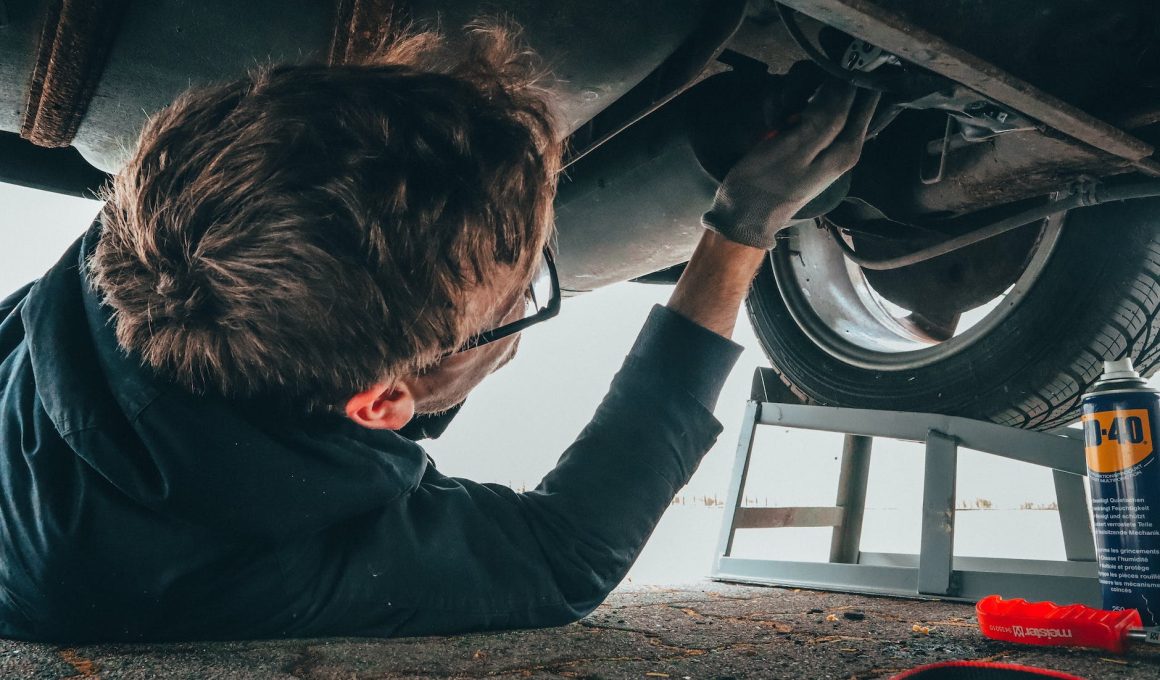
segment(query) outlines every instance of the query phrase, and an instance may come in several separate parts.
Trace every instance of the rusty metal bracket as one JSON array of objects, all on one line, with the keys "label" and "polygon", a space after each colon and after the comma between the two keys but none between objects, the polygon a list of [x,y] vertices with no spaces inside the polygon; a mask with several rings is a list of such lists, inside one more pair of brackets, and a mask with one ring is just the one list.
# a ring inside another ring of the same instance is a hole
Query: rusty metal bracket
[{"label": "rusty metal bracket", "polygon": [[43,147],[68,147],[74,137],[94,95],[129,0],[56,0],[49,5],[38,46],[20,131],[21,137]]},{"label": "rusty metal bracket", "polygon": [[337,0],[334,31],[327,61],[332,65],[359,63],[367,60],[389,40],[393,37],[400,26],[404,25],[402,4],[392,0]]},{"label": "rusty metal bracket", "polygon": [[[952,116],[948,114],[944,133],[939,147],[938,162],[937,167],[933,175],[926,174],[925,169],[925,163],[920,163],[919,174],[919,181],[927,185],[938,183],[944,178],[947,158],[950,148],[952,135],[954,131],[955,120]],[[924,162],[927,155],[924,151],[924,158],[922,159]]]},{"label": "rusty metal bracket", "polygon": [[1160,164],[1149,158],[1154,152],[1153,146],[1049,94],[990,63],[958,47],[868,0],[779,0],[782,4],[870,43],[899,57],[971,88],[993,100],[1037,120],[1067,136],[1130,162],[1135,168],[1149,175],[1160,176]]}]

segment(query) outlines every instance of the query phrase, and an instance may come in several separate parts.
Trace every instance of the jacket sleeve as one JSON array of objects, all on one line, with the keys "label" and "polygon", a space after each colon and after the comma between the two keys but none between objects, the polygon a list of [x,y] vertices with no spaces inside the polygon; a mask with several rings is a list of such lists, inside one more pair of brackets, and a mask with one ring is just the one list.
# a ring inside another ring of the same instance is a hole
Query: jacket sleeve
[{"label": "jacket sleeve", "polygon": [[285,560],[285,572],[301,600],[298,634],[428,635],[491,629],[557,625],[576,620],[594,609],[623,578],[677,491],[684,486],[722,429],[711,413],[724,380],[740,352],[740,347],[662,307],[656,307],[593,418],[551,471],[532,492],[518,493],[503,486],[446,477],[429,467],[418,488],[387,508],[333,531],[312,549],[301,546]]}]

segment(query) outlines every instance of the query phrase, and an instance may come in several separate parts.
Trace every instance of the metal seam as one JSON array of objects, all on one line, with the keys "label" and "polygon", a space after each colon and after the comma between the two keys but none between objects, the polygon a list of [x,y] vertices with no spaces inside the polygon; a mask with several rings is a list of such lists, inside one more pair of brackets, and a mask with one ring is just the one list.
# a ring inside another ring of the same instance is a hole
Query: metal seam
[{"label": "metal seam", "polygon": [[49,6],[38,43],[36,57],[29,83],[20,132],[22,138],[43,147],[67,147],[76,135],[103,73],[111,47],[118,33],[129,0],[57,0]]},{"label": "metal seam", "polygon": [[327,61],[331,65],[363,63],[396,34],[402,22],[400,8],[394,0],[337,0],[335,10],[335,25]]}]

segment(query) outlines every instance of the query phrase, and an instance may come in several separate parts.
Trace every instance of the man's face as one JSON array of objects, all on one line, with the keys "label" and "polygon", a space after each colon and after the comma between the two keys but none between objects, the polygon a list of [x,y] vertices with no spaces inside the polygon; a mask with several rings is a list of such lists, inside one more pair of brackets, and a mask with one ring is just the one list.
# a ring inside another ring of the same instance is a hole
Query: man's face
[{"label": "man's face", "polygon": [[[470,392],[485,378],[511,360],[517,352],[519,333],[511,336],[447,356],[429,370],[409,381],[415,401],[416,414],[431,414],[444,412],[465,400]],[[526,272],[509,269],[505,280],[473,289],[468,300],[469,316],[474,317],[474,332],[482,332],[522,318],[525,312]]]}]

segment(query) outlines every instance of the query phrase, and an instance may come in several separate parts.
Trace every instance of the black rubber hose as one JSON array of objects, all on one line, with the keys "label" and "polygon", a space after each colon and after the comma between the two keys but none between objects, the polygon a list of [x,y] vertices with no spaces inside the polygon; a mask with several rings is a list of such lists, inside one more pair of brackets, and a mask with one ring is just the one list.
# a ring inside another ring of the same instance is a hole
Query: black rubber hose
[{"label": "black rubber hose", "polygon": [[963,248],[1045,218],[1077,208],[1111,202],[1160,196],[1160,181],[1108,186],[1097,185],[1086,191],[1082,190],[1062,199],[1015,214],[991,224],[904,255],[881,259],[871,259],[859,255],[847,244],[837,228],[833,224],[828,225],[830,233],[847,258],[865,269],[880,271],[896,269],[920,263]]},{"label": "black rubber hose", "polygon": [[1097,185],[1094,190],[1094,204],[1153,197],[1160,195],[1160,181],[1148,181],[1109,187],[1101,185]]}]

